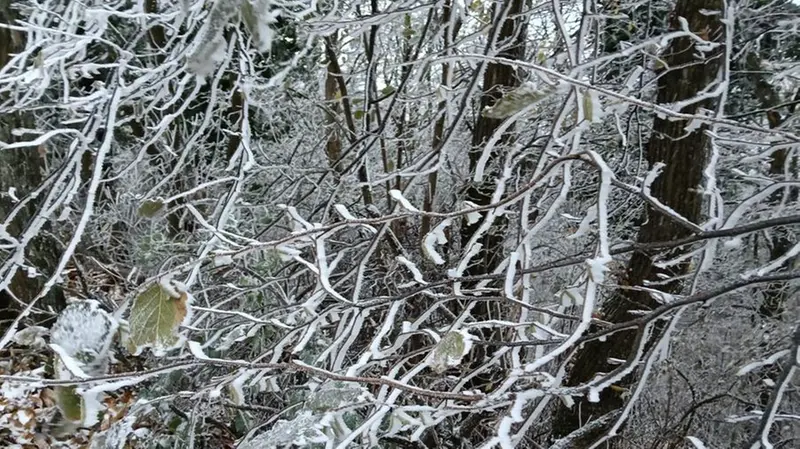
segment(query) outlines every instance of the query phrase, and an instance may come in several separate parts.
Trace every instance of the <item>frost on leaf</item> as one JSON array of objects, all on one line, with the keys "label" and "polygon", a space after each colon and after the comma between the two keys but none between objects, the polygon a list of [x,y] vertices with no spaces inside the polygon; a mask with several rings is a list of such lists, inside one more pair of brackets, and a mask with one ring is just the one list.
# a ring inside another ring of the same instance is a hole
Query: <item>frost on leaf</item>
[{"label": "frost on leaf", "polygon": [[495,119],[502,119],[510,116],[530,106],[543,100],[549,96],[551,92],[550,90],[541,90],[531,83],[527,83],[519,87],[504,94],[503,97],[492,106],[484,109],[482,115],[488,118]]},{"label": "frost on leaf", "polygon": [[436,373],[441,373],[452,367],[458,366],[465,355],[468,354],[472,346],[472,341],[475,337],[464,331],[449,331],[441,339],[430,355],[427,363]]},{"label": "frost on leaf", "polygon": [[184,338],[179,332],[179,327],[188,319],[189,311],[189,295],[185,292],[179,292],[172,288],[168,282],[155,283],[135,298],[129,317],[129,332],[126,343],[127,349],[134,355],[140,354],[145,348],[150,347],[155,354],[161,354],[182,344]]},{"label": "frost on leaf", "polygon": [[242,5],[242,20],[252,38],[252,42],[260,51],[265,52],[270,50],[274,31],[268,26],[276,21],[277,16],[274,12],[270,11],[271,0],[243,0]]},{"label": "frost on leaf", "polygon": [[155,198],[153,199],[147,199],[143,201],[138,210],[138,214],[143,217],[148,218],[152,218],[163,208],[165,204],[163,198]]},{"label": "frost on leaf", "polygon": [[322,431],[326,425],[325,420],[321,417],[310,412],[304,411],[290,421],[284,420],[278,420],[272,429],[259,435],[247,442],[239,446],[239,449],[270,449],[290,445],[301,446],[308,446],[315,443],[325,443],[328,439]]},{"label": "frost on leaf", "polygon": [[315,412],[323,412],[336,410],[342,407],[372,400],[371,394],[364,388],[355,384],[340,382],[328,382],[312,393],[305,402],[306,408]]},{"label": "frost on leaf", "polygon": [[71,422],[82,422],[84,419],[84,411],[83,400],[81,396],[77,394],[75,386],[66,386],[54,388],[56,403],[60,412],[65,419]]},{"label": "frost on leaf", "polygon": [[426,256],[436,264],[439,265],[446,263],[444,259],[438,252],[436,248],[437,245],[443,245],[447,243],[447,238],[445,234],[445,230],[451,223],[451,219],[445,219],[430,232],[425,237],[423,240],[423,251]]},{"label": "frost on leaf", "polygon": [[107,312],[100,308],[98,302],[93,300],[76,301],[68,306],[61,313],[51,330],[51,343],[59,346],[65,354],[82,364],[81,369],[89,375],[103,374],[108,360],[108,352],[118,326],[117,320]]},{"label": "frost on leaf", "polygon": [[583,99],[584,115],[585,119],[591,123],[597,123],[601,122],[602,117],[604,114],[602,104],[596,91],[592,90],[583,94]]},{"label": "frost on leaf", "polygon": [[[51,346],[57,353],[54,359],[54,378],[62,380],[74,379],[76,373],[83,375],[100,375],[105,374],[109,359],[109,350],[118,326],[117,320],[107,312],[100,308],[98,302],[93,300],[75,301],[63,310],[51,330]],[[55,387],[56,404],[66,420],[73,422],[91,423],[97,418],[89,415],[86,401],[94,399],[81,396],[74,386]]]},{"label": "frost on leaf", "polygon": [[44,349],[47,345],[43,337],[45,335],[50,331],[48,329],[40,326],[30,326],[17,332],[12,339],[17,345],[26,346],[36,349]]},{"label": "frost on leaf", "polygon": [[223,31],[240,10],[242,0],[216,0],[205,22],[204,27],[198,35],[195,49],[188,58],[187,69],[198,76],[204,77],[212,72],[217,64],[224,58],[225,41]]}]

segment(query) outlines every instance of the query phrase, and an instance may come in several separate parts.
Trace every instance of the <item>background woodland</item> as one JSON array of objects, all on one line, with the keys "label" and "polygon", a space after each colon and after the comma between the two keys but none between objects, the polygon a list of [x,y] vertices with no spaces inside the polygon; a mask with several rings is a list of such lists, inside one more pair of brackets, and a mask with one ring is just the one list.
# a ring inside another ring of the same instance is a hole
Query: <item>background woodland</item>
[{"label": "background woodland", "polygon": [[8,448],[493,448],[791,448],[800,446],[800,311],[798,306],[800,98],[800,4],[787,0],[138,0],[0,0],[0,443]]}]

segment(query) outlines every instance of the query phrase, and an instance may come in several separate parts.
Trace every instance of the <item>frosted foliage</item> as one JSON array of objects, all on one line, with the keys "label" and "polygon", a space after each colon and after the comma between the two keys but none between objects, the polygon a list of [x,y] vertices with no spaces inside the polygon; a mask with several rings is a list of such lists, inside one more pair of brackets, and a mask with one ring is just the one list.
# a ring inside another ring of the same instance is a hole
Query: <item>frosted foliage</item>
[{"label": "frosted foliage", "polygon": [[239,12],[243,0],[216,0],[206,20],[202,31],[197,39],[196,46],[187,63],[187,68],[192,72],[200,76],[206,76],[214,70],[216,65],[224,59],[224,49],[226,45],[223,36],[224,29]]},{"label": "frosted foliage", "polygon": [[338,382],[329,382],[324,384],[318,389],[311,394],[305,403],[306,408],[315,412],[323,412],[335,410],[342,407],[355,405],[370,400],[372,397],[366,389],[355,384],[349,384]]},{"label": "frosted foliage", "polygon": [[93,300],[75,301],[62,311],[51,330],[51,342],[60,346],[67,354],[85,365],[82,369],[88,373],[96,373],[101,372],[108,356],[109,349],[118,326],[117,320],[107,312],[101,309],[98,302]]},{"label": "frosted foliage", "polygon": [[46,343],[43,337],[48,334],[49,330],[40,326],[30,326],[14,334],[13,341],[17,344],[34,348],[41,349],[45,347]]},{"label": "frosted foliage", "polygon": [[491,107],[487,107],[482,111],[483,115],[489,118],[499,119],[508,117],[514,114],[532,106],[546,99],[553,91],[549,86],[542,87],[532,83],[527,83],[517,88],[506,92],[501,99]]},{"label": "frosted foliage", "polygon": [[179,331],[180,326],[191,319],[191,296],[184,291],[185,286],[167,279],[163,279],[159,282],[154,283],[148,288],[136,296],[132,305],[129,318],[128,333],[125,340],[125,345],[131,353],[139,354],[146,348],[151,348],[154,353],[160,354],[182,345],[185,339],[185,335]]},{"label": "frosted foliage", "polygon": [[271,47],[274,33],[270,26],[276,21],[278,14],[277,10],[271,10],[272,0],[243,0],[242,7],[242,19],[251,34],[253,42],[256,48],[263,52],[267,52]]},{"label": "frosted foliage", "polygon": [[434,350],[430,355],[428,363],[434,371],[441,373],[452,367],[458,366],[461,362],[464,356],[468,354],[472,346],[472,341],[475,337],[464,331],[452,331],[446,333],[441,339]]},{"label": "frosted foliage", "polygon": [[322,431],[325,427],[325,420],[320,416],[306,411],[299,414],[293,420],[278,420],[270,430],[255,437],[239,447],[239,449],[276,449],[286,447],[290,445],[302,447],[311,445],[315,443],[325,443],[328,439],[326,435]]},{"label": "frosted foliage", "polygon": [[[61,449],[398,448],[728,448],[796,446],[800,420],[794,327],[800,316],[800,183],[797,170],[800,147],[800,1],[658,0],[646,1],[490,0],[0,0],[0,413],[0,446]],[[103,301],[65,301],[62,295],[99,298]],[[19,439],[9,443],[5,427],[16,429]]]}]

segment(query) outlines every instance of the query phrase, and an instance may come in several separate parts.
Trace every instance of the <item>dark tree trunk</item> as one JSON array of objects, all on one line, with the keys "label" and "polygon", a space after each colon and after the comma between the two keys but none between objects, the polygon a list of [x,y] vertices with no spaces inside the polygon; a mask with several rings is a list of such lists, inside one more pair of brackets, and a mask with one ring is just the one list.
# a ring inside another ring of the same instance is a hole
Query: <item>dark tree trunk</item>
[{"label": "dark tree trunk", "polygon": [[[469,156],[470,172],[474,172],[487,142],[504,120],[483,116],[483,110],[494,105],[507,92],[520,85],[517,70],[509,65],[494,62],[487,65],[482,82],[483,92],[480,99],[479,115],[474,128]],[[525,16],[521,15],[526,4],[525,0],[506,0],[492,3],[492,15],[499,20],[490,32],[490,37],[496,35],[495,47],[503,49],[496,56],[507,59],[518,60],[524,58]],[[472,276],[489,273],[503,260],[504,254],[503,242],[507,224],[504,217],[496,217],[493,225],[478,241],[482,248],[472,258],[463,275]],[[495,187],[494,180],[498,170],[497,164],[502,163],[502,150],[512,138],[513,129],[509,128],[496,145],[486,164],[484,180],[480,183],[472,183],[467,186],[465,199],[480,206],[489,205]],[[480,300],[470,313],[477,320],[496,318],[503,314],[499,304]],[[466,389],[484,389],[503,374],[502,369],[482,373],[473,377],[467,385]],[[476,425],[486,417],[484,413],[469,415],[469,420],[461,426],[464,437],[471,440],[482,437],[470,437],[474,434],[479,435],[484,428]],[[471,224],[464,221],[461,227],[461,240],[462,254],[466,254],[468,242],[481,225],[486,215],[482,213],[481,219]],[[485,347],[480,346],[473,349],[469,356],[468,369],[475,369],[484,363],[488,354]],[[491,330],[481,330],[477,336],[484,341],[495,340],[503,337],[493,336]],[[452,310],[457,314],[460,310]]]},{"label": "dark tree trunk", "polygon": [[[686,131],[687,121],[666,119],[655,117],[651,138],[646,149],[646,157],[651,167],[658,163],[666,164],[661,174],[652,185],[651,194],[691,222],[698,222],[701,217],[702,198],[697,188],[702,184],[709,140],[703,126],[691,132]],[[671,42],[663,58],[667,65],[659,75],[657,104],[668,104],[694,97],[716,79],[720,66],[720,52],[701,54],[691,39],[682,37]],[[608,373],[615,368],[607,363],[608,358],[627,359],[635,348],[637,332],[631,330],[613,334],[606,341],[589,343],[580,348],[569,371],[567,386],[577,386],[590,381],[599,373]],[[565,437],[591,421],[613,412],[623,406],[624,401],[617,391],[608,388],[601,392],[599,401],[593,403],[583,398],[570,409],[560,406],[554,417],[553,432],[555,438]],[[702,10],[719,11],[723,9],[723,0],[679,0],[670,19],[671,29],[679,29],[678,16],[686,19],[692,31],[708,40],[721,41],[724,30],[717,15],[703,14]],[[637,252],[632,255],[627,270],[625,283],[630,286],[643,286],[647,281],[660,282],[660,290],[669,293],[679,292],[683,284],[678,280],[662,282],[659,275],[675,279],[688,272],[688,261],[667,269],[656,268],[653,255]],[[602,318],[615,324],[631,320],[630,310],[653,309],[657,304],[650,294],[626,289],[619,291],[602,306]],[[692,231],[648,206],[644,225],[639,230],[637,241],[644,244],[652,242],[673,240],[688,236]],[[569,447],[578,449],[589,446],[604,434],[608,427],[604,425],[575,439]],[[706,100],[686,107],[680,112],[695,113],[700,108],[713,108],[715,101]],[[627,387],[635,380],[629,375],[620,387]],[[666,254],[667,258],[677,256],[677,252]]]},{"label": "dark tree trunk", "polygon": [[[493,15],[499,10],[502,21],[497,43],[506,48],[498,54],[499,57],[516,60],[524,57],[524,20],[519,17],[525,5],[525,0],[508,0],[493,4]],[[520,84],[515,67],[499,63],[489,63],[483,77],[483,94],[480,100],[480,111],[492,106],[507,92]],[[504,224],[498,219],[498,225],[481,238],[482,249],[473,259],[465,274],[470,275],[484,274],[491,271],[503,257],[502,245]],[[472,138],[472,145],[469,153],[470,173],[474,171],[487,142],[502,123],[503,119],[490,118],[480,114],[475,125]],[[493,166],[499,159],[495,151],[490,157],[486,165],[488,175],[481,184],[471,184],[466,191],[466,199],[481,206],[490,204],[492,194],[495,188],[493,181]],[[463,227],[461,237],[463,249],[481,224],[481,220]],[[500,148],[511,139],[511,128],[502,137],[496,148]]]},{"label": "dark tree trunk", "polygon": [[[15,188],[17,197],[21,199],[27,195],[43,181],[44,160],[47,156],[46,145],[36,148],[32,147],[7,150],[0,150],[0,192],[8,192],[10,187]],[[24,269],[18,269],[7,289],[0,291],[0,334],[5,331],[6,327],[17,315],[20,305],[17,300],[23,303],[31,301],[39,292],[44,283],[43,277],[33,278],[29,277]],[[29,243],[25,253],[25,263],[34,267],[45,276],[50,276],[57,260],[57,244],[40,235],[35,238]],[[20,140],[30,139],[30,136],[18,137],[11,134],[14,128],[34,128],[31,117],[23,112],[6,113],[0,112],[0,141],[10,143]],[[14,54],[25,48],[25,34],[0,25],[0,69],[10,62]],[[25,230],[31,218],[37,213],[39,201],[32,199],[24,209],[8,224],[6,231],[12,236],[18,239]],[[16,19],[16,11],[12,9],[13,0],[0,0],[0,24],[13,24]],[[57,310],[64,304],[63,293],[59,287],[54,287],[39,305],[50,306]],[[6,195],[1,195],[0,200],[0,220],[1,224],[17,204]],[[8,99],[0,96],[0,107],[9,106],[5,103]],[[8,254],[2,254],[2,258],[8,257]]]}]

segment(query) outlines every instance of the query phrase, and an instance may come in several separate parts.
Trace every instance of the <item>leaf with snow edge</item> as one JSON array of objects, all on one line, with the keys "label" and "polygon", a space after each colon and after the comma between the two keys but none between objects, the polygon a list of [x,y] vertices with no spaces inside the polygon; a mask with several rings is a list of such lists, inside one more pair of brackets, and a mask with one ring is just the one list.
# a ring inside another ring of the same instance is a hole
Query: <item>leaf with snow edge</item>
[{"label": "leaf with snow edge", "polygon": [[442,373],[448,369],[459,365],[464,356],[471,350],[472,342],[476,337],[463,330],[458,331],[449,331],[443,336],[428,358],[427,364],[437,373]]},{"label": "leaf with snow edge", "polygon": [[584,119],[592,123],[599,123],[604,115],[605,115],[597,92],[593,90],[589,90],[583,94]]},{"label": "leaf with snow edge", "polygon": [[572,234],[566,237],[568,239],[575,239],[583,236],[587,234],[590,230],[591,224],[597,220],[597,209],[596,205],[592,205],[594,206],[589,207],[585,217],[581,221],[579,225],[577,230]]},{"label": "leaf with snow edge", "polygon": [[411,212],[419,212],[419,210],[415,207],[405,198],[400,190],[395,189],[391,189],[389,193],[392,198],[399,202],[402,207],[407,210]]},{"label": "leaf with snow edge", "polygon": [[21,346],[27,346],[36,349],[44,349],[47,345],[43,337],[49,333],[48,329],[41,326],[30,326],[15,333],[12,339],[13,342]]},{"label": "leaf with snow edge", "polygon": [[609,269],[607,264],[612,261],[611,257],[605,256],[600,256],[595,258],[586,260],[586,263],[588,267],[588,273],[590,278],[594,283],[598,284],[602,284],[605,279],[605,274]]},{"label": "leaf with snow edge", "polygon": [[232,402],[237,405],[245,405],[245,397],[244,386],[245,382],[253,376],[254,371],[240,370],[240,374],[228,386],[228,392]]},{"label": "leaf with snow edge", "polygon": [[262,52],[268,52],[271,48],[274,31],[268,26],[276,21],[277,15],[270,8],[271,0],[242,0],[241,16],[245,27],[252,37],[252,41],[258,50]]},{"label": "leaf with snow edge", "polygon": [[344,220],[351,220],[355,221],[356,217],[351,214],[343,204],[338,204],[338,203],[334,205],[334,208]]},{"label": "leaf with snow edge", "polygon": [[76,386],[57,386],[54,388],[55,396],[55,401],[58,408],[64,418],[68,421],[74,423],[82,422],[84,418],[84,410],[82,397],[76,393]]},{"label": "leaf with snow edge", "polygon": [[58,319],[51,329],[51,343],[57,345],[69,356],[82,363],[82,370],[90,375],[104,374],[110,347],[118,327],[119,323],[112,315],[100,308],[99,302],[92,300],[84,300],[71,303],[60,313]]},{"label": "leaf with snow edge", "polygon": [[323,412],[336,410],[344,406],[370,401],[374,400],[373,396],[363,387],[355,384],[335,381],[331,381],[324,384],[318,389],[309,395],[305,402],[305,407],[314,412]]},{"label": "leaf with snow edge", "polygon": [[139,355],[144,349],[150,347],[157,356],[182,345],[184,338],[179,332],[179,327],[189,319],[189,309],[190,298],[186,292],[177,292],[168,281],[156,282],[135,298],[132,306],[128,323],[129,332],[125,344],[128,350],[135,355]]},{"label": "leaf with snow edge", "polygon": [[315,415],[308,411],[303,411],[290,421],[284,420],[277,421],[273,427],[268,431],[261,434],[239,446],[239,449],[271,449],[288,445],[305,446],[316,443],[327,443],[328,437],[321,431],[328,426],[328,419],[319,415]]},{"label": "leaf with snow edge", "polygon": [[404,256],[396,256],[396,260],[401,263],[412,273],[414,280],[420,284],[425,285],[428,283],[425,281],[421,272],[415,264]]},{"label": "leaf with snow edge", "polygon": [[580,290],[576,287],[570,287],[556,294],[560,297],[562,306],[568,307],[571,306],[579,306],[583,305],[584,301],[583,295]]},{"label": "leaf with snow edge", "polygon": [[218,267],[230,265],[233,263],[233,256],[229,252],[225,251],[220,251],[213,255],[213,263],[215,267]]},{"label": "leaf with snow edge", "polygon": [[526,108],[547,98],[554,90],[550,89],[542,90],[532,83],[527,83],[506,93],[505,93],[501,99],[496,102],[493,106],[484,108],[482,116],[493,119],[502,119],[510,116]]},{"label": "leaf with snow edge", "polygon": [[83,363],[75,359],[57,344],[51,342],[50,347],[55,352],[57,358],[54,362],[54,372],[57,379],[70,379],[74,377],[85,379],[90,377],[83,370]]},{"label": "leaf with snow edge", "polygon": [[143,201],[138,210],[138,214],[143,217],[148,218],[152,218],[163,208],[165,204],[163,198],[155,198],[153,199],[147,199]]},{"label": "leaf with snow edge", "polygon": [[[87,392],[76,386],[56,386],[54,389],[56,405],[67,422],[87,427],[91,427],[98,422],[100,415],[106,407],[98,400],[99,394],[95,392]],[[67,355],[65,350],[58,345],[51,343],[51,347],[59,353],[54,362],[54,378],[58,380],[68,380],[76,378],[85,378],[86,374],[82,370],[78,361]]]},{"label": "leaf with snow edge", "polygon": [[[466,214],[468,224],[471,225],[478,222],[482,216],[479,212],[475,212],[473,211]],[[479,207],[476,203],[469,201],[465,200],[464,203],[465,210],[473,210]]]},{"label": "leaf with snow edge", "polygon": [[207,17],[203,28],[196,37],[197,45],[188,58],[186,66],[188,71],[199,76],[204,77],[213,71],[217,63],[224,58],[222,54],[226,43],[223,34],[224,30],[240,10],[242,0],[216,0]]}]

